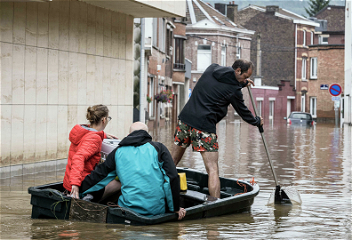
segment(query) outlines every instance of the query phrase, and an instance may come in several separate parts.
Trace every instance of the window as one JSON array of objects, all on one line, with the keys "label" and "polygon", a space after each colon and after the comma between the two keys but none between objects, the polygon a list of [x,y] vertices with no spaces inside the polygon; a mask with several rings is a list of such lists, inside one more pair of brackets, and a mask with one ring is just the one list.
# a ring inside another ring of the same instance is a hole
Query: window
[{"label": "window", "polygon": [[328,44],[328,36],[324,35],[320,35],[319,38],[319,44]]},{"label": "window", "polygon": [[257,114],[260,116],[262,116],[262,102],[264,101],[260,100],[257,100]]},{"label": "window", "polygon": [[166,55],[172,55],[172,31],[168,28],[166,31],[166,47],[165,51]]},{"label": "window", "polygon": [[184,57],[184,39],[180,38],[175,38],[175,46],[174,63],[174,69],[178,69],[185,70]]},{"label": "window", "polygon": [[315,32],[311,31],[311,45],[314,45],[314,33]]},{"label": "window", "polygon": [[226,66],[226,48],[227,47],[223,46],[221,52],[221,64],[222,66]]},{"label": "window", "polygon": [[313,58],[311,58],[310,61],[310,78],[313,79],[317,79],[317,58],[315,57]]},{"label": "window", "polygon": [[306,32],[307,31],[303,30],[303,46],[306,46]]},{"label": "window", "polygon": [[165,52],[165,46],[166,36],[165,38],[166,32],[166,22],[164,18],[161,18],[159,22],[159,46],[158,46],[161,51]]},{"label": "window", "polygon": [[302,75],[301,79],[304,80],[306,80],[306,68],[307,60],[304,56],[304,58],[302,58]]},{"label": "window", "polygon": [[275,101],[269,101],[269,119],[271,119],[272,120],[274,116],[274,105]]},{"label": "window", "polygon": [[305,94],[302,94],[301,99],[301,111],[304,112],[305,112]]},{"label": "window", "polygon": [[317,117],[317,98],[315,97],[311,97],[310,100],[310,112],[314,119],[315,118]]},{"label": "window", "polygon": [[197,60],[197,70],[200,71],[204,71],[212,62],[211,46],[209,45],[198,45]]},{"label": "window", "polygon": [[157,29],[158,25],[158,18],[153,18],[153,24],[152,22],[153,30],[153,37],[152,42],[153,46],[157,47],[157,36],[158,30],[157,32],[158,27]]},{"label": "window", "polygon": [[236,59],[240,59],[241,57],[241,49],[240,44],[237,48],[237,50]]}]

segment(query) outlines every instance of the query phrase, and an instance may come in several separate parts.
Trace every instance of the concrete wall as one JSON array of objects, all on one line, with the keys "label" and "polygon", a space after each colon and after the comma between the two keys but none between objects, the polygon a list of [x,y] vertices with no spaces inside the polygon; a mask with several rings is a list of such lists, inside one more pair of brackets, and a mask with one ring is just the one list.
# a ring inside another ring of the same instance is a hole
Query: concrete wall
[{"label": "concrete wall", "polygon": [[133,18],[128,15],[114,12],[79,2],[64,2],[39,3],[33,2],[1,2],[1,145],[1,166],[31,163],[40,161],[67,158],[69,145],[68,136],[69,132],[75,124],[87,122],[85,116],[87,107],[96,104],[104,104],[108,106],[113,120],[108,124],[106,131],[122,138],[128,133],[128,126],[132,123],[133,57],[132,41],[133,31]]}]

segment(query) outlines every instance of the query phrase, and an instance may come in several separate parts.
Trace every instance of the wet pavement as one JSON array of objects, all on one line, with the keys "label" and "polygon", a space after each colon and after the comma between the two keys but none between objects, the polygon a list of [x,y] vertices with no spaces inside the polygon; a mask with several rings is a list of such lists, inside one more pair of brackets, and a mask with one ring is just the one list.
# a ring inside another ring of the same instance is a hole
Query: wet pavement
[{"label": "wet pavement", "polygon": [[[332,124],[318,124],[313,127],[293,127],[281,122],[265,124],[265,136],[279,182],[283,187],[292,186],[299,191],[303,204],[295,204],[291,207],[287,206],[267,204],[271,194],[274,190],[275,184],[268,162],[260,135],[257,129],[245,123],[233,119],[221,121],[218,125],[220,176],[248,180],[253,177],[261,189],[252,206],[250,212],[206,219],[176,222],[144,227],[76,222],[57,220],[39,220],[30,218],[31,213],[30,196],[27,192],[27,187],[63,180],[64,166],[48,167],[39,166],[35,174],[28,174],[0,180],[1,192],[1,239],[351,239],[351,189],[352,127],[337,128]],[[193,168],[201,171],[205,170],[200,154],[188,149],[179,166]],[[163,142],[170,150],[172,146],[173,125],[152,133],[154,139]]]}]

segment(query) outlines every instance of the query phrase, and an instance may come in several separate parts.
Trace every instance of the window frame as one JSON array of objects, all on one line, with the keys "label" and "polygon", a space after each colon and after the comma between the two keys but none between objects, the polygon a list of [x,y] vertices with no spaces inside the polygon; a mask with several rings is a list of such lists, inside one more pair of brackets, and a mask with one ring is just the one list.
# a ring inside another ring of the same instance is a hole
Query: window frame
[{"label": "window frame", "polygon": [[314,45],[314,33],[315,32],[311,31],[311,45]]},{"label": "window frame", "polygon": [[306,57],[302,57],[302,62],[301,77],[302,81],[307,81],[307,59]]},{"label": "window frame", "polygon": [[[211,45],[203,44],[202,44],[197,46],[197,71],[203,72],[209,65],[211,65],[212,61],[212,47]],[[200,59],[199,57],[199,53],[209,53],[210,55],[210,64],[204,68],[205,69],[201,68],[203,69],[200,68],[199,59]],[[199,49],[202,46],[209,46],[210,48],[209,50]]]},{"label": "window frame", "polygon": [[306,105],[305,102],[306,97],[305,94],[303,95],[301,95],[301,111],[304,112],[305,112]]},{"label": "window frame", "polygon": [[184,47],[185,43],[185,39],[176,37],[174,39],[174,54],[173,58],[174,62],[174,69],[178,69],[185,70],[185,56],[184,52],[185,48]]},{"label": "window frame", "polygon": [[226,46],[222,46],[221,51],[221,66],[226,66],[226,54],[227,48]]},{"label": "window frame", "polygon": [[306,30],[303,30],[303,46],[306,46]]},{"label": "window frame", "polygon": [[[317,57],[311,57],[310,60],[310,79],[317,79]],[[315,72],[315,75],[312,74]],[[314,61],[314,65],[313,63]],[[314,66],[314,70],[313,68]]]},{"label": "window frame", "polygon": [[317,117],[317,97],[310,97],[310,113],[314,119],[315,118]]}]

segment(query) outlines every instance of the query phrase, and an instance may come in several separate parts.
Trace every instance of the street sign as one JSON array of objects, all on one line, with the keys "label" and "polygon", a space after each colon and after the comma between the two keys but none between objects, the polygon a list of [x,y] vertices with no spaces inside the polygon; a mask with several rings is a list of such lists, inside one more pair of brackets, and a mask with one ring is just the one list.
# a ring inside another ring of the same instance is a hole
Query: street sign
[{"label": "street sign", "polygon": [[339,96],[333,96],[332,99],[332,101],[340,101],[341,97]]},{"label": "street sign", "polygon": [[329,93],[333,96],[338,96],[342,93],[342,89],[340,85],[338,84],[332,84],[329,88]]},{"label": "street sign", "polygon": [[340,101],[334,101],[334,109],[338,109],[340,106]]},{"label": "street sign", "polygon": [[329,85],[327,84],[321,84],[320,87],[321,90],[328,90],[329,89]]}]

